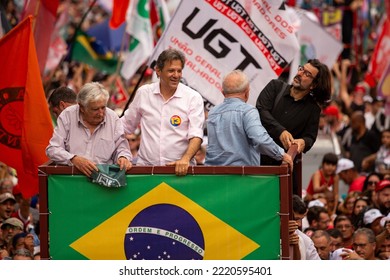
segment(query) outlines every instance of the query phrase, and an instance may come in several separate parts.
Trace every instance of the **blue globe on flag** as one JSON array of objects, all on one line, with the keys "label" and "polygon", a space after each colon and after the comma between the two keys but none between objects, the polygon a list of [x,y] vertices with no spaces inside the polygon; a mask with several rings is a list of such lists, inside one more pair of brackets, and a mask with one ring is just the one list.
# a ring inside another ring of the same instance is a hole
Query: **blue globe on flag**
[{"label": "blue globe on flag", "polygon": [[203,233],[197,222],[192,215],[182,208],[171,204],[156,204],[144,209],[136,215],[127,228],[124,241],[125,255],[128,260],[202,260],[204,256],[205,245]]}]

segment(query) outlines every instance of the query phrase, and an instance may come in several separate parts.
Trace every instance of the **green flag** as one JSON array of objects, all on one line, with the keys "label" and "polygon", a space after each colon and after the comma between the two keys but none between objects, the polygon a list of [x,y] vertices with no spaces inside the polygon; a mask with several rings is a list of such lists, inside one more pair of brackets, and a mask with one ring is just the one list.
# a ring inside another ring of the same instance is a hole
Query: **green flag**
[{"label": "green flag", "polygon": [[88,36],[87,34],[81,31],[78,31],[72,50],[72,54],[71,58],[73,60],[85,63],[99,70],[110,74],[115,73],[117,67],[118,61],[111,52],[106,49],[102,44],[93,37]]},{"label": "green flag", "polygon": [[97,260],[144,259],[195,259],[212,260],[263,259],[271,260],[280,258],[279,180],[278,176],[202,175],[179,177],[172,175],[127,175],[127,187],[117,188],[106,188],[89,182],[85,176],[50,175],[48,181],[49,206],[51,213],[49,217],[50,255],[53,259],[93,259]]}]

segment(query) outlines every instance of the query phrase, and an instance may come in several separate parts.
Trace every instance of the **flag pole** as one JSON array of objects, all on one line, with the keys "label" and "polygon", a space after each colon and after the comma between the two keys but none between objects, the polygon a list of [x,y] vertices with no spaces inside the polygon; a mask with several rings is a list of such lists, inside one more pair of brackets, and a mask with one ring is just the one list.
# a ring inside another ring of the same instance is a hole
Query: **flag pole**
[{"label": "flag pole", "polygon": [[42,0],[38,0],[35,7],[34,17],[33,19],[32,32],[35,33],[35,29],[37,16],[39,12],[41,1]]},{"label": "flag pole", "polygon": [[[118,60],[117,67],[115,73],[116,74],[118,75],[119,73],[120,66],[122,63],[121,64],[121,59],[125,44],[126,31],[124,32],[123,33],[121,44],[120,50],[118,56]],[[126,24],[127,26],[127,21]]]},{"label": "flag pole", "polygon": [[124,108],[120,117],[124,116],[124,113],[130,104],[133,100],[135,96],[135,93],[138,88],[140,85],[142,80],[145,75],[147,68],[148,70],[148,66],[149,65],[145,64],[140,77],[135,86],[129,97],[129,99],[126,104]]},{"label": "flag pole", "polygon": [[69,45],[69,49],[70,47],[68,58],[69,56],[69,61],[73,60],[72,59],[72,55],[74,42],[76,39],[77,35],[77,31],[81,29],[81,27],[87,16],[92,9],[95,4],[97,1],[98,0],[93,0],[93,2],[89,5],[88,9],[83,16],[75,30],[75,31],[71,39]]},{"label": "flag pole", "polygon": [[[121,60],[121,59],[125,44],[125,36],[126,32],[123,32],[123,34],[121,44],[120,50],[118,54],[118,61],[115,73],[113,74],[121,79],[121,76],[119,74],[120,66],[122,65]],[[111,87],[114,86],[115,82],[115,80],[113,80]],[[124,90],[126,91],[127,94],[127,90],[124,86]],[[110,25],[109,28],[111,28]],[[127,23],[126,24],[127,26]]]}]

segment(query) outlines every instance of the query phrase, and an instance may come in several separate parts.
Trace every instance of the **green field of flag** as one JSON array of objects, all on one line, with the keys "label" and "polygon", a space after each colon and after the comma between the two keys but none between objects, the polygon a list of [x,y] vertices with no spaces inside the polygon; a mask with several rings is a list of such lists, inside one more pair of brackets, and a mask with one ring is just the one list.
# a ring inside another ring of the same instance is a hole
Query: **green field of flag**
[{"label": "green field of flag", "polygon": [[279,178],[275,176],[207,175],[190,175],[183,177],[172,175],[127,175],[128,186],[120,188],[109,188],[90,183],[85,176],[49,175],[48,181],[49,231],[49,252],[52,259],[72,260],[95,259],[99,260],[134,259],[196,259],[231,260],[242,259],[275,260],[280,258]]}]

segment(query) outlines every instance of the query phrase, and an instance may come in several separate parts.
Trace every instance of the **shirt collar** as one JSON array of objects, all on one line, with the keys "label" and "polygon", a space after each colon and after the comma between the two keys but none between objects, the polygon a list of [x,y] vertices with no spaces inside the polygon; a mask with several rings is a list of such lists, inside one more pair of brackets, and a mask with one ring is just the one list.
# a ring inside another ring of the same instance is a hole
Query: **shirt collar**
[{"label": "shirt collar", "polygon": [[290,90],[288,90],[283,93],[285,97],[286,96],[290,98],[296,102],[304,101],[309,98],[310,95],[311,97],[311,93],[310,92],[307,94],[302,98],[296,101],[294,99],[290,94],[290,92],[292,87],[291,85],[287,88]]},{"label": "shirt collar", "polygon": [[226,103],[238,103],[240,102],[245,103],[243,100],[237,97],[228,97],[230,98],[225,98],[224,101]]},{"label": "shirt collar", "polygon": [[[180,83],[179,83],[177,88],[174,94],[170,99],[174,97],[178,97],[179,98],[183,97],[184,92],[181,89],[183,85]],[[158,82],[154,84],[153,93],[157,95],[162,95],[160,89],[160,83]]]}]

